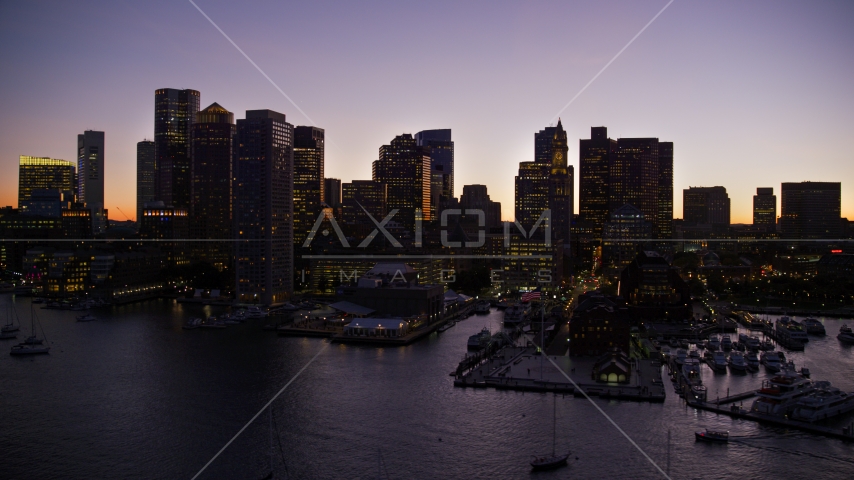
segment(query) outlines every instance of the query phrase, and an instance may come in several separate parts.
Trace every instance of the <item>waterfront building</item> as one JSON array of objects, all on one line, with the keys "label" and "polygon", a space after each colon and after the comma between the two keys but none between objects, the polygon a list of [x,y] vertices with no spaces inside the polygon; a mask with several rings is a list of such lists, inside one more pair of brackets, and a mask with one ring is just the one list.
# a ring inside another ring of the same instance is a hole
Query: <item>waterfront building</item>
[{"label": "waterfront building", "polygon": [[425,149],[431,158],[431,205],[434,209],[431,216],[435,217],[440,213],[436,206],[445,204],[454,197],[454,145],[451,128],[419,131],[415,135],[416,145]]},{"label": "waterfront building", "polygon": [[190,215],[192,219],[190,237],[197,241],[191,244],[194,259],[208,262],[221,271],[231,265],[232,253],[232,232],[233,224],[232,209],[234,145],[235,127],[233,113],[214,103],[197,113],[195,122],[191,125],[191,167],[192,175]]},{"label": "waterfront building", "polygon": [[325,197],[325,179],[324,174],[325,152],[325,133],[323,129],[311,126],[295,126],[294,131],[294,238],[294,245],[302,245],[315,222],[318,215],[322,210]]},{"label": "waterfront building", "polygon": [[433,219],[432,214],[436,209],[431,209],[432,182],[430,149],[426,147],[419,147],[411,134],[403,134],[394,138],[389,145],[382,145],[379,150],[379,159],[372,163],[372,180],[387,184],[387,207],[390,211],[394,209],[400,210],[395,219],[408,230],[413,231],[417,221],[429,221]]},{"label": "waterfront building", "polygon": [[614,348],[626,353],[630,352],[631,332],[631,325],[629,308],[621,297],[603,295],[597,291],[581,294],[575,305],[569,325],[569,356],[598,356],[608,353]]},{"label": "waterfront building", "polygon": [[189,211],[185,208],[178,208],[164,205],[161,201],[145,203],[139,222],[139,235],[141,239],[157,240],[157,244],[166,256],[167,265],[174,266],[188,265],[191,245],[184,240],[189,238],[190,226]]},{"label": "waterfront building", "polygon": [[400,263],[379,263],[349,285],[341,285],[336,292],[337,301],[345,301],[375,310],[378,314],[399,317],[419,317],[413,327],[422,322],[431,323],[441,318],[444,304],[444,287],[436,284],[419,284],[417,272],[411,266]]},{"label": "waterfront building", "polygon": [[29,200],[33,190],[53,190],[60,191],[73,198],[76,194],[77,174],[74,162],[46,157],[36,157],[21,155],[19,161],[18,207],[21,208],[25,201]]},{"label": "waterfront building", "polygon": [[768,232],[772,232],[776,230],[776,216],[777,210],[776,205],[776,197],[773,192],[773,188],[760,188],[756,189],[756,195],[753,196],[753,226],[761,227]]},{"label": "waterfront building", "polygon": [[18,211],[11,211],[0,216],[0,238],[6,239],[2,244],[2,261],[5,265],[7,270],[18,271],[22,268],[22,259],[28,249],[36,246],[39,242],[30,239],[48,240],[46,241],[63,239],[62,222],[61,218],[22,214]]},{"label": "waterfront building", "polygon": [[88,239],[92,238],[92,220],[91,211],[79,204],[71,204],[70,207],[61,209],[61,228],[65,238],[74,240],[83,239]]},{"label": "waterfront building", "polygon": [[155,154],[155,197],[166,204],[181,208],[191,208],[191,188],[192,178],[190,153],[191,147],[191,127],[200,109],[200,94],[197,90],[164,88],[155,90],[154,132]]},{"label": "waterfront building", "polygon": [[156,201],[156,192],[155,147],[155,142],[148,140],[144,140],[137,143],[137,203],[136,208],[137,212],[136,221],[140,221],[145,203]]},{"label": "waterfront building", "polygon": [[293,293],[294,257],[293,244],[293,127],[283,114],[269,110],[251,110],[246,112],[246,119],[237,121],[237,159],[235,164],[234,209],[236,240],[235,263],[236,271],[235,289],[238,301],[268,304],[281,303]]},{"label": "waterfront building", "polygon": [[835,276],[842,278],[854,278],[854,254],[832,253],[834,254],[827,254],[821,257],[817,264],[817,273],[820,275]]},{"label": "waterfront building", "polygon": [[782,183],[781,214],[780,223],[781,237],[788,239],[835,239],[841,236],[841,182],[801,182],[799,183]]}]

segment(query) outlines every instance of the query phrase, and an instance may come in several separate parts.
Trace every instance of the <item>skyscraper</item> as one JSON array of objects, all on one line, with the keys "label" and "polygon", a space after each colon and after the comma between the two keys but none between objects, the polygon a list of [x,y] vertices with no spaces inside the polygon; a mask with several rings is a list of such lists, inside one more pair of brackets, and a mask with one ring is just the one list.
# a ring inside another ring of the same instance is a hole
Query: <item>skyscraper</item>
[{"label": "skyscraper", "polygon": [[782,238],[791,239],[830,239],[839,238],[841,234],[841,182],[803,182],[799,183],[781,183],[781,212],[780,225]]},{"label": "skyscraper", "polygon": [[106,221],[104,209],[104,132],[88,130],[78,136],[77,146],[78,156],[78,200],[86,204],[91,213],[93,233],[102,233],[106,227]]},{"label": "skyscraper", "polygon": [[301,246],[321,212],[325,189],[324,174],[325,150],[324,129],[310,126],[296,126],[294,130],[294,185],[293,189],[294,201],[294,245]]},{"label": "skyscraper", "polygon": [[560,120],[554,130],[551,149],[552,156],[549,180],[549,206],[552,218],[552,232],[554,239],[561,239],[565,245],[569,245],[571,224],[574,207],[574,170],[572,166],[567,164],[567,137]]},{"label": "skyscraper", "polygon": [[388,210],[398,209],[400,213],[393,219],[410,231],[414,229],[416,217],[426,221],[432,220],[431,203],[431,157],[428,149],[417,145],[411,134],[403,134],[394,138],[389,145],[382,145],[379,150],[379,159],[373,162],[372,171],[372,179],[386,184],[388,189]]},{"label": "skyscraper", "polygon": [[721,186],[713,187],[692,187],[683,190],[683,221],[687,224],[695,224],[730,225],[730,213],[731,207],[729,198],[725,188]]},{"label": "skyscraper", "polygon": [[236,296],[239,301],[270,304],[284,301],[293,291],[293,126],[287,122],[284,114],[268,110],[251,110],[246,112],[246,119],[237,121],[237,158],[235,164],[234,209],[236,240],[235,254],[236,286]]},{"label": "skyscraper", "polygon": [[154,141],[144,140],[137,143],[137,215],[136,219],[138,223],[142,221],[142,212],[146,203],[152,202],[156,200],[155,180],[155,145]]},{"label": "skyscraper", "polygon": [[326,178],[324,181],[324,202],[331,207],[334,207],[341,204],[342,194],[342,183],[340,179],[332,178]]},{"label": "skyscraper", "polygon": [[76,171],[74,162],[65,160],[21,155],[19,159],[19,175],[18,204],[19,208],[30,199],[33,190],[59,190],[73,197],[76,192]]},{"label": "skyscraper", "polygon": [[[192,181],[191,185],[190,232],[191,238],[200,240],[231,239],[233,223],[232,217],[233,145],[235,133],[234,114],[215,103],[196,114],[196,119],[191,128],[191,163]],[[221,270],[231,264],[232,250],[232,243],[228,240],[221,242],[197,242],[192,245],[193,257],[210,263]]]},{"label": "skyscraper", "polygon": [[518,174],[515,178],[515,219],[526,228],[531,228],[549,206],[549,177],[551,169],[551,163],[520,162]]},{"label": "skyscraper", "polygon": [[657,230],[656,238],[661,239],[671,239],[673,235],[672,227],[673,221],[673,142],[659,142],[658,166],[659,168],[658,191],[658,203]]},{"label": "skyscraper", "polygon": [[553,145],[555,132],[558,128],[549,126],[535,133],[535,153],[534,160],[536,163],[551,164],[553,160],[553,156],[554,150]]},{"label": "skyscraper", "polygon": [[753,197],[753,224],[756,226],[764,226],[769,231],[774,231],[776,228],[776,197],[773,192],[773,188],[757,188],[757,193]]},{"label": "skyscraper", "polygon": [[362,207],[378,221],[382,220],[387,214],[388,189],[385,183],[370,180],[353,180],[352,182],[342,184],[343,221],[350,224],[362,223],[373,226],[362,209]]},{"label": "skyscraper", "polygon": [[592,127],[590,139],[580,141],[580,212],[583,219],[591,223],[596,231],[601,231],[602,226],[612,212],[626,204],[632,205],[642,212],[646,221],[652,225],[654,238],[671,238],[672,232],[673,142],[660,142],[658,138],[622,138],[616,141],[608,139],[606,127]]},{"label": "skyscraper", "polygon": [[415,134],[416,145],[426,148],[430,156],[432,164],[432,175],[437,177],[436,188],[439,192],[433,192],[434,196],[438,195],[438,202],[445,202],[454,196],[454,146],[451,129],[423,130]]},{"label": "skyscraper", "polygon": [[190,153],[191,126],[200,110],[200,93],[195,90],[182,90],[167,88],[155,90],[155,126],[154,131],[156,183],[155,187],[157,199],[176,207],[191,208],[191,184],[192,180]]},{"label": "skyscraper", "polygon": [[580,139],[580,163],[579,194],[580,206],[579,212],[583,220],[590,223],[594,229],[594,235],[600,236],[604,224],[609,218],[609,188],[610,176],[609,176],[611,156],[617,147],[617,142],[607,137],[607,127],[591,127],[591,139]]}]

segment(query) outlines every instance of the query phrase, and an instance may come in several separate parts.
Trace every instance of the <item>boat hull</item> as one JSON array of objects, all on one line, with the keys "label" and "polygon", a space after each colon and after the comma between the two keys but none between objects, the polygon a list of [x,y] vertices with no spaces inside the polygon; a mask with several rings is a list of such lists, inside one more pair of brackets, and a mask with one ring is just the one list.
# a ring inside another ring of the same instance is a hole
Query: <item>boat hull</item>
[{"label": "boat hull", "polygon": [[538,471],[554,469],[566,465],[568,460],[569,454],[566,455],[539,457],[534,458],[530,463],[533,469]]}]

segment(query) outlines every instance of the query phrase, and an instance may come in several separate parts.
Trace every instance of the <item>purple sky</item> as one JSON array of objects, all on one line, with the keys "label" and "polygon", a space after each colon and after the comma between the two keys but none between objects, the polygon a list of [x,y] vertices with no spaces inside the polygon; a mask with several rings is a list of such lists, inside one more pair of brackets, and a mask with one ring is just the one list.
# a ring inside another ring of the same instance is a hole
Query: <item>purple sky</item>
[{"label": "purple sky", "polygon": [[[399,134],[434,128],[452,128],[456,152],[456,195],[465,184],[486,184],[493,199],[501,202],[504,219],[513,217],[514,178],[520,161],[532,161],[534,132],[556,121],[556,113],[665,5],[668,0],[619,2],[414,2],[362,3],[196,0],[197,4],[327,133],[326,174],[343,180],[368,179],[379,147]],[[655,136],[675,143],[674,216],[681,217],[683,187],[724,185],[732,199],[732,222],[751,222],[752,197],[756,187],[773,186],[778,197],[781,181],[842,181],[842,215],[854,219],[854,163],[848,142],[854,123],[854,2],[708,2],[677,0],[561,115],[578,177],[578,138],[588,138],[590,126],[607,125],[611,138]],[[101,2],[0,2],[0,132],[0,205],[16,205],[18,155],[75,159],[76,135],[87,129],[106,131],[106,203],[112,218],[125,219],[113,207],[135,216],[135,142],[153,137],[153,98],[155,88],[192,88],[201,91],[202,108],[216,101],[242,119],[246,109],[270,108],[284,113],[294,125],[310,124],[187,0],[132,2],[110,0]]]}]

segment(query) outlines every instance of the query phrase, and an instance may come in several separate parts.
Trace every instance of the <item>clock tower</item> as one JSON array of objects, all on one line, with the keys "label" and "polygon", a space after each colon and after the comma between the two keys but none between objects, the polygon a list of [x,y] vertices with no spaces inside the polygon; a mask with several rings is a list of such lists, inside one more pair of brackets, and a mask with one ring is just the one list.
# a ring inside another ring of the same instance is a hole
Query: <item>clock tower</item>
[{"label": "clock tower", "polygon": [[570,229],[574,203],[573,188],[574,178],[572,166],[568,166],[567,157],[568,152],[567,135],[559,119],[552,138],[552,158],[549,179],[549,195],[548,202],[551,213],[552,232],[554,241],[562,241],[566,248],[570,243]]}]

